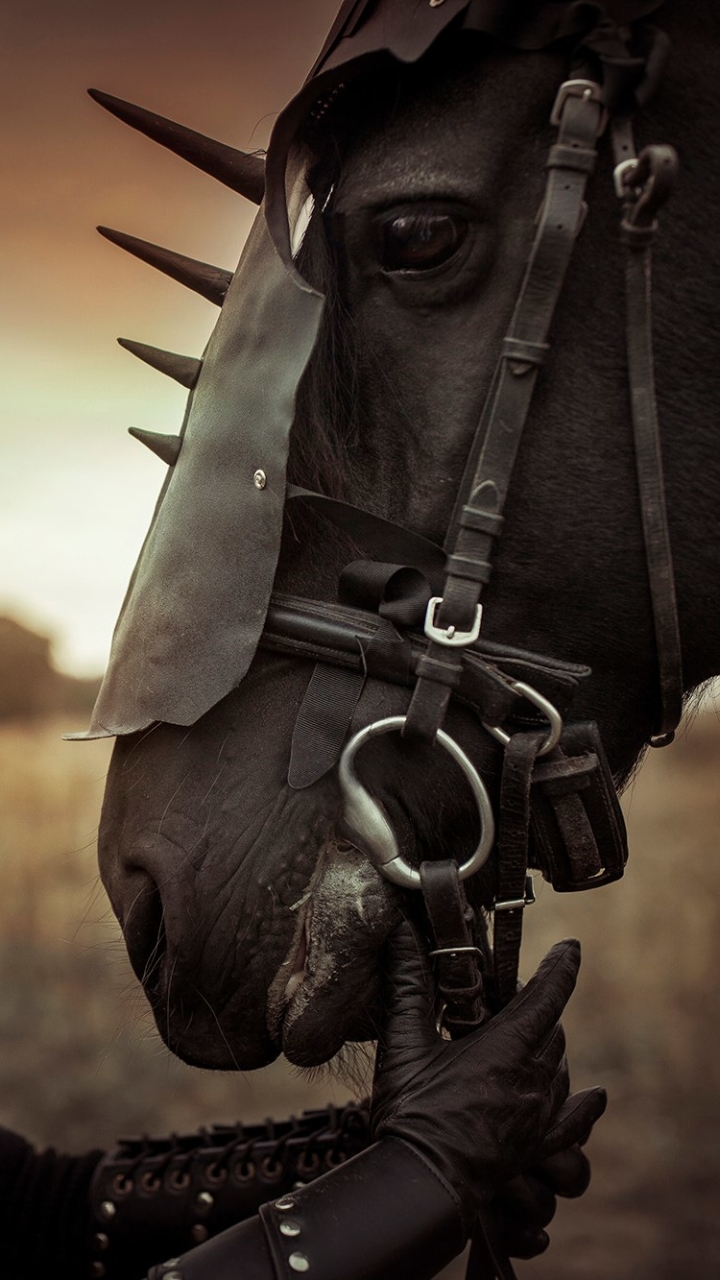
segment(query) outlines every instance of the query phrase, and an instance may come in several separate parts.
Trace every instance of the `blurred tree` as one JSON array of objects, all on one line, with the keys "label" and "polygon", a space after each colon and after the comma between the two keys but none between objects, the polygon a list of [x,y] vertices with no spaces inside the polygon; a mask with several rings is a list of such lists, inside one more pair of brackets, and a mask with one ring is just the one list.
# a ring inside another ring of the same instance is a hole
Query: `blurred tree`
[{"label": "blurred tree", "polygon": [[95,679],[77,679],[56,670],[52,662],[51,641],[46,637],[32,631],[12,618],[0,617],[0,720],[18,719],[43,716],[59,712],[83,712],[91,709],[100,682]]}]

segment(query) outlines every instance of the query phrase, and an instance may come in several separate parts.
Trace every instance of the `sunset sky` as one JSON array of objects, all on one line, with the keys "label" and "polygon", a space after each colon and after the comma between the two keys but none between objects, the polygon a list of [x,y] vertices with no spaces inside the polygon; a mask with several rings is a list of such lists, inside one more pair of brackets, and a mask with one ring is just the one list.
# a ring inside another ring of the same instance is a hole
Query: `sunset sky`
[{"label": "sunset sky", "polygon": [[339,5],[339,0],[123,0],[42,0],[7,7],[3,20],[0,239],[3,285],[0,407],[0,610],[54,636],[57,661],[75,673],[98,673],[105,663],[111,631],[163,477],[163,464],[125,433],[128,425],[174,433],[180,424],[186,392],[116,346],[120,335],[190,355],[199,355],[217,315],[215,308],[100,238],[92,228],[102,223],[232,270],[251,221],[252,206],[111,117],[84,94],[92,86],[133,101],[239,148],[263,147],[276,114],[303,80]]}]

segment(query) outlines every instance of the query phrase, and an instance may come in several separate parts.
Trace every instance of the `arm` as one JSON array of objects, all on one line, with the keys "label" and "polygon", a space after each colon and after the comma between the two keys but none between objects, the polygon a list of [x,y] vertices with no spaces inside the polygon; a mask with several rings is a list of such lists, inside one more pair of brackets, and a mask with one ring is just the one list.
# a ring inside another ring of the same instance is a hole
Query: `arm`
[{"label": "arm", "polygon": [[385,1036],[379,1052],[373,1099],[373,1134],[379,1141],[344,1166],[261,1208],[259,1216],[150,1272],[150,1280],[287,1280],[298,1274],[308,1273],[320,1280],[396,1280],[400,1277],[428,1280],[462,1250],[478,1211],[492,1199],[498,1185],[585,1138],[605,1106],[604,1091],[597,1089],[569,1097],[564,1060],[564,1040],[558,1019],[574,987],[579,961],[578,943],[562,943],[552,949],[535,977],[498,1016],[461,1041],[447,1042],[436,1033],[427,963],[411,929],[403,928],[395,939],[387,1001]]}]

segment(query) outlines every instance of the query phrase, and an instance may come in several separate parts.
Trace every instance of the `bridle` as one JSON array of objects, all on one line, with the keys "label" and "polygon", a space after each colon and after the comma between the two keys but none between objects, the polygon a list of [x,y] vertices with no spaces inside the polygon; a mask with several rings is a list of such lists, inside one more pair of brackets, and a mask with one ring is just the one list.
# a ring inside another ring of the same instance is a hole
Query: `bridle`
[{"label": "bridle", "polygon": [[[670,743],[682,712],[682,665],[672,559],[666,511],[652,359],[650,254],[657,214],[672,190],[678,161],[670,146],[648,146],[637,156],[629,115],[610,116],[607,87],[578,75],[560,86],[550,120],[558,131],[548,154],[545,194],[522,284],[465,468],[442,551],[408,531],[333,499],[291,488],[289,500],[305,502],[338,525],[381,562],[358,561],[343,574],[341,607],[274,595],[262,642],[268,648],[318,659],[295,729],[289,779],[293,786],[310,785],[338,760],[346,830],[384,876],[402,888],[422,891],[433,936],[442,1023],[452,1036],[464,1034],[515,994],[524,907],[534,899],[528,866],[539,867],[558,890],[586,889],[621,877],[627,856],[624,825],[596,725],[566,721],[573,691],[588,671],[482,641],[482,591],[492,572],[494,551],[503,529],[503,510],[567,268],[587,210],[584,195],[597,158],[597,143],[609,123],[626,258],[627,356],[638,491],[656,643],[661,714],[651,745]],[[355,759],[368,743],[387,733],[400,733],[406,741],[445,749],[464,773],[478,810],[480,834],[476,849],[461,866],[453,858],[412,866],[402,854],[387,816],[358,778]],[[498,818],[474,762],[441,727],[452,697],[471,706],[503,749]],[[375,721],[344,740],[367,675],[413,687],[407,714]],[[483,923],[469,907],[462,884],[485,864],[497,831],[498,865],[492,950]],[[512,1277],[512,1267],[493,1246],[491,1228],[485,1223],[468,1275]]]},{"label": "bridle", "polygon": [[[503,510],[540,370],[549,347],[548,335],[570,259],[586,213],[585,192],[597,158],[597,143],[609,123],[608,92],[597,80],[575,75],[560,86],[550,118],[557,131],[546,162],[547,181],[534,241],[488,395],[471,447],[442,549],[410,531],[340,501],[290,487],[289,502],[301,501],[335,523],[376,559],[354,562],[342,573],[339,606],[274,595],[262,640],[266,647],[317,658],[318,663],[296,722],[289,774],[291,787],[308,786],[341,759],[340,776],[348,826],[377,866],[397,883],[418,888],[420,874],[402,857],[386,817],[358,780],[354,758],[367,741],[381,734],[399,731],[408,742],[449,747],[447,736],[439,737],[451,696],[470,705],[503,748],[506,763],[527,738],[524,787],[536,786],[540,797],[532,838],[529,817],[525,843],[545,875],[560,889],[592,887],[621,876],[627,855],[623,827],[596,727],[564,724],[573,692],[588,670],[486,643],[481,639],[482,595],[503,528]],[[629,114],[614,115],[610,128],[626,264],[628,366],[638,488],[656,640],[661,712],[653,746],[670,742],[682,711],[682,665],[652,365],[650,251],[658,211],[672,190],[678,161],[671,147],[649,146],[637,157]],[[366,726],[344,746],[352,716],[367,675],[413,687],[407,716]],[[463,880],[485,862],[492,844],[491,808],[482,781],[465,753],[454,756],[467,776],[480,813],[482,832],[476,853],[459,870]],[[495,903],[496,919],[515,917],[526,899],[527,857],[522,880],[515,876]],[[631,86],[618,84],[619,48],[612,48],[615,100]],[[627,59],[628,73],[637,85],[637,59]],[[421,621],[426,644],[422,647],[416,630]],[[512,992],[497,991],[500,1002]]]}]

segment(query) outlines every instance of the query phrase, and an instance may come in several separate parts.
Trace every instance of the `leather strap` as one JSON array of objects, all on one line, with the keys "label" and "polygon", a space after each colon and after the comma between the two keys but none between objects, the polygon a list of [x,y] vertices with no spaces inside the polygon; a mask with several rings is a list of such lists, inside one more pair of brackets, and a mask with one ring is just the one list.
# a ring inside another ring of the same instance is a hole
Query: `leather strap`
[{"label": "leather strap", "polygon": [[498,844],[498,887],[494,907],[493,950],[493,980],[492,1001],[496,1011],[505,1006],[516,993],[528,867],[530,816],[530,792],[534,765],[543,743],[543,735],[536,732],[522,732],[513,734],[505,750],[500,793]]},{"label": "leather strap", "polygon": [[[657,653],[661,707],[660,718],[650,745],[663,746],[671,742],[682,715],[683,695],[682,655],[672,555],[666,506],[660,433],[655,388],[652,334],[651,279],[651,248],[657,228],[656,214],[673,189],[677,168],[677,155],[671,147],[650,146],[640,154],[621,189],[624,212],[620,233],[626,249],[626,321],[628,364],[637,479]],[[634,146],[630,156],[627,127],[621,140],[626,160],[634,159]],[[618,154],[619,130],[614,143]]]},{"label": "leather strap", "polygon": [[[548,332],[582,219],[585,188],[596,157],[595,144],[603,121],[599,92],[589,88],[587,97],[566,96],[560,107],[558,137],[547,158],[548,177],[535,240],[510,326],[501,351],[492,386],[472,446],[446,538],[446,547],[450,556],[437,627],[467,631],[472,627],[483,586],[489,580],[494,541],[502,529],[502,512],[527,418],[537,375],[546,353]],[[427,743],[432,741],[443,720],[452,690],[448,681],[438,682],[436,665],[461,667],[461,650],[446,648],[440,641],[430,640],[409,710],[405,734]]]},{"label": "leather strap", "polygon": [[433,935],[434,946],[430,954],[435,959],[440,1006],[439,1019],[454,1040],[479,1027],[484,1020],[483,983],[479,961],[483,955],[476,943],[472,928],[474,915],[458,877],[458,864],[454,859],[423,862],[419,868],[423,897]]}]

